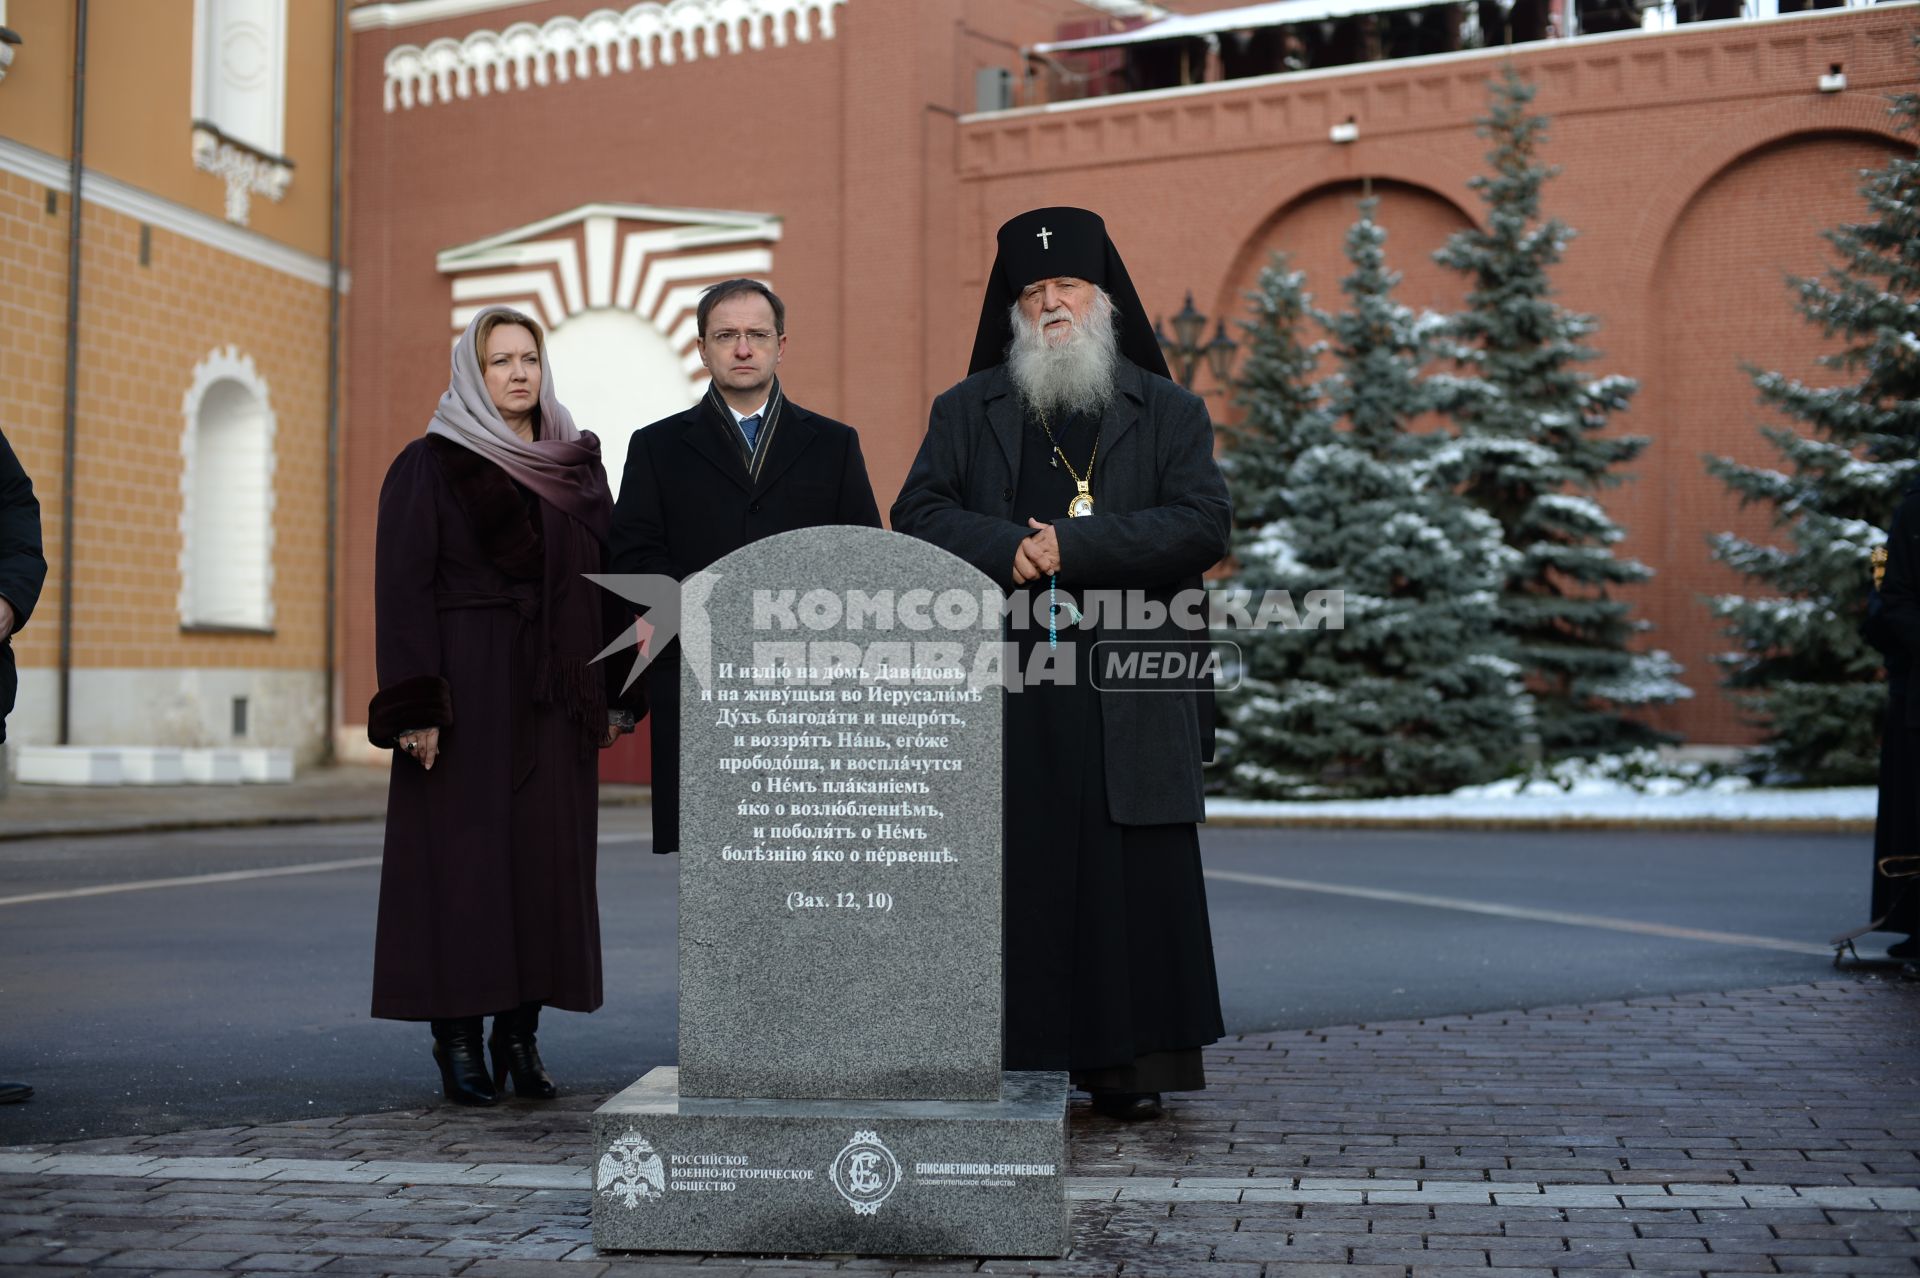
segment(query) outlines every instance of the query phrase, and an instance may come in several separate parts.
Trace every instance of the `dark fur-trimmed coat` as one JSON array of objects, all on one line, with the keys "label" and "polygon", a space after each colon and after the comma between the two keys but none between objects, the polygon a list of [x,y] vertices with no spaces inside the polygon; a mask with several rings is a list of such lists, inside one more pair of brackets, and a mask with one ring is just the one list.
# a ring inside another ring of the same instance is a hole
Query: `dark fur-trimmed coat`
[{"label": "dark fur-trimmed coat", "polygon": [[[439,728],[441,754],[430,772],[400,750],[392,761],[375,955],[372,1015],[400,1019],[454,1018],[491,1013],[533,1002],[590,1012],[603,1000],[596,882],[597,736],[606,727],[606,695],[597,688],[588,698],[599,720],[588,724],[577,689],[571,703],[548,692],[558,660],[586,661],[600,651],[622,620],[619,606],[579,575],[604,569],[606,545],[592,530],[518,486],[499,467],[447,440],[427,436],[410,443],[393,462],[381,491],[376,547],[375,634],[380,690],[369,707],[369,737],[383,747],[407,730]],[[551,580],[586,594],[562,597],[550,590]]]}]

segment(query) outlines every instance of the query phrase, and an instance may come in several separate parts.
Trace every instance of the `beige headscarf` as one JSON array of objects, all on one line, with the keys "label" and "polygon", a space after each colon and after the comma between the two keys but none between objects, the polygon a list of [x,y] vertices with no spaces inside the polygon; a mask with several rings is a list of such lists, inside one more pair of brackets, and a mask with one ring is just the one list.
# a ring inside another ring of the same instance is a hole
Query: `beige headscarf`
[{"label": "beige headscarf", "polygon": [[539,397],[540,437],[531,443],[522,439],[503,421],[486,387],[475,337],[486,315],[510,308],[489,306],[476,314],[452,350],[450,380],[426,432],[444,437],[500,466],[508,475],[547,502],[576,519],[604,540],[611,527],[612,500],[596,435],[578,429],[567,409],[558,401],[551,363],[543,364]]}]

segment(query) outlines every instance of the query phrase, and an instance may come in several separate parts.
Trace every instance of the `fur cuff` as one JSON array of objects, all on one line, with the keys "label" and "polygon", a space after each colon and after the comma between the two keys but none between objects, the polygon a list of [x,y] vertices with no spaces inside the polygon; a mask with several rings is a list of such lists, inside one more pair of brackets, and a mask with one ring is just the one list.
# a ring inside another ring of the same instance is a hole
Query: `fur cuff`
[{"label": "fur cuff", "polygon": [[378,692],[369,704],[368,737],[375,746],[393,749],[399,734],[412,730],[449,727],[453,722],[450,688],[445,679],[437,676],[419,676],[403,680]]}]

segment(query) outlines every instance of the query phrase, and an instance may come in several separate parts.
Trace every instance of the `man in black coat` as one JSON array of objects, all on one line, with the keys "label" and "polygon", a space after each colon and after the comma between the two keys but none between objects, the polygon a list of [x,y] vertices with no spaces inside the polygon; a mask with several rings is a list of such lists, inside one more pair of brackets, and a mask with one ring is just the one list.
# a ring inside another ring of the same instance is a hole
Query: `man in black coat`
[{"label": "man in black coat", "polygon": [[[16,701],[18,678],[11,636],[25,625],[38,600],[47,570],[42,547],[39,506],[30,480],[4,436],[0,434],[0,744],[5,742],[5,720]],[[32,1095],[32,1088],[24,1083],[0,1082],[0,1103],[24,1101]],[[0,769],[5,767],[4,749],[0,747]],[[0,774],[0,788],[6,783]]]},{"label": "man in black coat", "polygon": [[1908,960],[1920,958],[1920,876],[1887,874],[1889,859],[1899,868],[1912,868],[1912,858],[1920,858],[1920,784],[1916,769],[1920,764],[1920,701],[1916,701],[1915,658],[1920,655],[1920,483],[1907,490],[1891,524],[1882,576],[1879,566],[1862,635],[1884,654],[1888,678],[1888,701],[1883,722],[1870,913],[1882,931],[1908,934],[1889,948],[1890,957]]},{"label": "man in black coat", "polygon": [[[1195,823],[1204,819],[1201,767],[1213,748],[1211,681],[1148,688],[1116,686],[1102,651],[1204,647],[1204,621],[1171,605],[1201,597],[1201,573],[1227,554],[1231,512],[1204,403],[1172,382],[1139,300],[1099,217],[1083,209],[1040,208],[1001,227],[969,376],[935,400],[926,436],[892,512],[893,527],[952,551],[1019,596],[1013,617],[1052,617],[1055,626],[1013,630],[1025,672],[1037,658],[1059,659],[1058,681],[1026,684],[1006,697],[1005,940],[1005,1067],[1069,1071],[1100,1113],[1127,1121],[1160,1116],[1162,1092],[1205,1087],[1200,1049],[1223,1032]],[[1120,616],[1072,605],[1097,593],[1126,600]]]},{"label": "man in black coat", "polygon": [[[610,536],[613,574],[661,574],[682,581],[750,542],[783,532],[825,525],[881,526],[877,506],[854,428],[809,411],[784,398],[776,371],[786,348],[785,306],[765,284],[736,278],[709,287],[696,311],[700,356],[712,379],[707,395],[696,406],[633,433]],[[667,854],[678,848],[679,709],[680,649],[676,639],[654,657],[645,674],[651,724],[654,852]]]}]

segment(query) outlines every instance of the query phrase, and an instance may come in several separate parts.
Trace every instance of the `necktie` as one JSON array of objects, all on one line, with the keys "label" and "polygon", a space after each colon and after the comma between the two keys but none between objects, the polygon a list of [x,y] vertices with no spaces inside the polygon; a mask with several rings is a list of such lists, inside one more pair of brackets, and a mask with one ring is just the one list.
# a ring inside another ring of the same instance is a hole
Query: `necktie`
[{"label": "necktie", "polygon": [[750,449],[755,446],[757,435],[762,419],[760,414],[755,414],[741,419],[739,424]]}]

